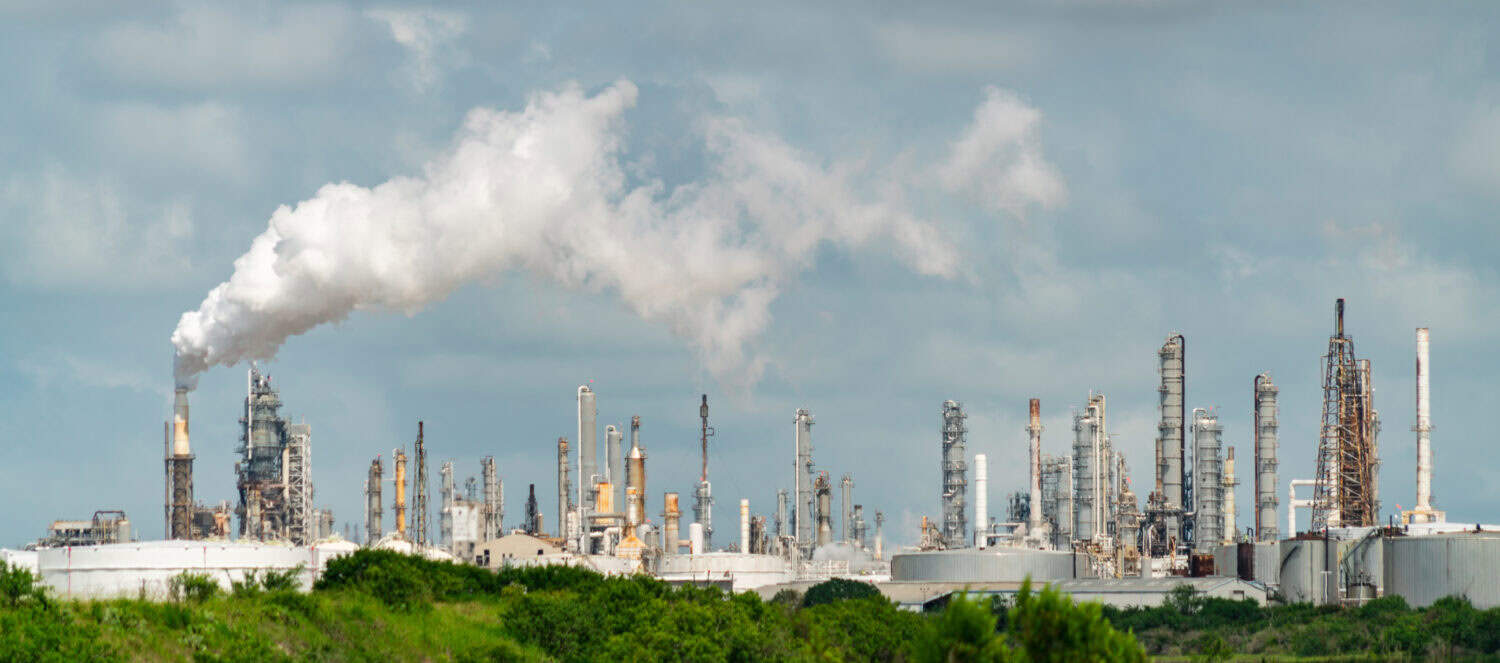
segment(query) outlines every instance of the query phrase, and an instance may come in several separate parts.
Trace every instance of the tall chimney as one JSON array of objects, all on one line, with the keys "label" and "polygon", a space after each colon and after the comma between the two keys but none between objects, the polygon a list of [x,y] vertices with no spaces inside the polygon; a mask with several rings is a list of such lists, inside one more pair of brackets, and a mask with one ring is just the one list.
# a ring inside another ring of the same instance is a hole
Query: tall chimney
[{"label": "tall chimney", "polygon": [[557,441],[558,466],[557,477],[558,492],[557,521],[557,537],[562,538],[567,538],[567,524],[568,515],[571,510],[571,489],[569,479],[569,465],[568,442],[566,437],[559,437]]},{"label": "tall chimney", "polygon": [[577,389],[578,423],[577,451],[579,468],[578,481],[578,506],[585,511],[593,511],[596,492],[595,484],[602,479],[597,469],[598,455],[596,443],[597,429],[597,415],[596,396],[588,386],[582,385]]},{"label": "tall chimney", "polygon": [[1431,522],[1439,520],[1431,505],[1431,488],[1432,462],[1430,442],[1431,419],[1430,404],[1430,377],[1429,373],[1430,347],[1429,329],[1424,327],[1416,330],[1417,353],[1416,360],[1416,399],[1417,421],[1414,429],[1417,434],[1417,474],[1415,514],[1411,518],[1412,522]]},{"label": "tall chimney", "polygon": [[664,555],[675,555],[679,553],[681,545],[680,532],[680,521],[681,513],[679,505],[679,494],[675,492],[668,492],[664,494],[663,527],[663,535]]},{"label": "tall chimney", "polygon": [[618,510],[624,503],[621,498],[627,483],[624,477],[629,472],[623,468],[622,433],[618,427],[612,424],[606,426],[606,477],[612,487],[612,502]]},{"label": "tall chimney", "polygon": [[740,553],[750,553],[750,520],[749,499],[742,498],[739,505],[740,511]]},{"label": "tall chimney", "polygon": [[974,458],[975,468],[975,487],[976,491],[975,502],[975,546],[980,549],[987,548],[987,535],[989,530],[987,490],[987,456],[983,454],[977,454]]},{"label": "tall chimney", "polygon": [[171,452],[167,461],[169,473],[169,508],[168,539],[193,539],[191,528],[193,501],[192,468],[193,459],[189,438],[189,410],[187,390],[184,386],[175,389]]},{"label": "tall chimney", "polygon": [[398,538],[405,540],[407,529],[406,470],[407,466],[407,457],[403,449],[393,450],[394,476],[395,480],[394,487],[395,496],[394,509],[396,531]]},{"label": "tall chimney", "polygon": [[1224,543],[1229,546],[1238,542],[1236,507],[1235,493],[1238,483],[1235,477],[1235,449],[1232,445],[1227,450],[1227,455],[1223,465],[1224,469],[1223,501],[1224,523]]}]

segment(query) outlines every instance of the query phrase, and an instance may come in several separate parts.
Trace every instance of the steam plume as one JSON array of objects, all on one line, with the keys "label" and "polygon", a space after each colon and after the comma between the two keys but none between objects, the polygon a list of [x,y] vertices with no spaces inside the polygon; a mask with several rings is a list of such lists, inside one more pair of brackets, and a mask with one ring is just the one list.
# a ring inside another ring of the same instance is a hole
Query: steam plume
[{"label": "steam plume", "polygon": [[702,124],[710,166],[702,179],[667,190],[661,184],[629,185],[622,160],[623,114],[636,102],[637,88],[621,80],[590,97],[575,85],[534,95],[522,111],[471,110],[449,149],[415,176],[394,178],[370,189],[345,182],[325,185],[311,199],[275,210],[268,227],[235,262],[232,277],[210,291],[198,309],[183,314],[173,335],[178,384],[191,387],[206,368],[273,356],[287,338],[364,309],[414,313],[470,282],[520,269],[568,288],[615,293],[642,318],[662,323],[691,344],[706,368],[717,377],[752,383],[764,364],[750,347],[769,322],[769,305],[793,277],[810,267],[816,250],[825,243],[849,249],[879,241],[918,273],[948,277],[957,273],[958,254],[931,225],[905,211],[895,190],[889,200],[870,200],[855,194],[854,168],[821,165],[774,137],[756,134],[734,119],[708,119]]}]

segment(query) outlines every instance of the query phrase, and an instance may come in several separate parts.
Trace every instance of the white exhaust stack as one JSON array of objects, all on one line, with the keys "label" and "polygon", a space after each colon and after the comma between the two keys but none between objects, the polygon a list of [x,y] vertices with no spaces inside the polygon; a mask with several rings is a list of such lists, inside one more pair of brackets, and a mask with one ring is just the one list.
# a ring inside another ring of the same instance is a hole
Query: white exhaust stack
[{"label": "white exhaust stack", "polygon": [[1040,406],[1039,399],[1032,398],[1029,405],[1030,419],[1028,429],[1030,444],[1030,498],[1028,535],[1034,538],[1038,538],[1042,530],[1041,463],[1041,441]]},{"label": "white exhaust stack", "polygon": [[740,553],[748,553],[750,549],[750,519],[749,500],[741,498],[739,507],[740,509]]},{"label": "white exhaust stack", "polygon": [[981,550],[987,547],[987,535],[989,530],[987,505],[987,456],[983,454],[976,454],[975,459],[975,485],[976,489],[975,536],[975,546]]},{"label": "white exhaust stack", "polygon": [[1416,328],[1416,399],[1417,421],[1413,429],[1416,433],[1417,464],[1416,507],[1404,517],[1407,522],[1414,523],[1440,522],[1445,519],[1444,514],[1433,509],[1431,503],[1431,489],[1432,461],[1430,443],[1431,417],[1430,406],[1430,378],[1429,374],[1430,346],[1429,328]]}]

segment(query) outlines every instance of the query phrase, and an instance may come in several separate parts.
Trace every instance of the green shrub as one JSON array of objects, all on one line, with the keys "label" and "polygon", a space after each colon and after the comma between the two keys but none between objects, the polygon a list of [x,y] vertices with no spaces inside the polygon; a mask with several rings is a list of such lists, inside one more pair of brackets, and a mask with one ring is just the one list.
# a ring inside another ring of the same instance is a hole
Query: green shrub
[{"label": "green shrub", "polygon": [[8,563],[0,562],[0,600],[4,601],[7,606],[14,608],[19,606],[24,602],[36,602],[45,603],[46,596],[44,588],[39,585],[39,578],[27,568],[17,565],[13,566]]},{"label": "green shrub", "polygon": [[1146,653],[1131,633],[1118,631],[1102,616],[1101,606],[1097,603],[1074,604],[1071,598],[1050,585],[1033,594],[1029,577],[1023,584],[1010,611],[1007,635],[1030,662],[1094,660],[1123,661],[1146,661]]},{"label": "green shrub", "polygon": [[220,585],[209,575],[189,572],[184,572],[169,579],[169,594],[173,601],[186,601],[192,603],[201,603],[218,595],[221,591]]},{"label": "green shrub", "polygon": [[987,606],[968,598],[966,593],[952,598],[942,612],[933,617],[932,628],[915,648],[913,660],[924,663],[944,663],[956,661],[975,662],[996,662],[1012,660],[1011,651],[1006,645],[1006,639],[996,632],[996,619]]}]

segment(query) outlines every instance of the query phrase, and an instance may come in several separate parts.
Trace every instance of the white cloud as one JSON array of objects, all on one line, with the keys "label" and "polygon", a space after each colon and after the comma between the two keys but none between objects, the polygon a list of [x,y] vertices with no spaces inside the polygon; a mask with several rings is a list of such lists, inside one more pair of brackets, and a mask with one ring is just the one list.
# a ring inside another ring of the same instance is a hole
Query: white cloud
[{"label": "white cloud", "polygon": [[116,104],[105,108],[100,129],[100,142],[117,145],[124,156],[133,162],[155,164],[168,163],[229,178],[245,176],[249,163],[249,154],[239,109],[218,103],[208,102],[174,107],[135,103]]},{"label": "white cloud", "polygon": [[173,202],[148,211],[136,210],[111,181],[86,181],[74,178],[59,167],[50,167],[38,176],[13,178],[0,189],[0,207],[8,218],[1,231],[8,249],[3,269],[7,279],[14,283],[49,288],[81,288],[109,291],[128,290],[151,286],[181,275],[190,265],[182,246],[193,234],[193,223],[187,203]]},{"label": "white cloud", "polygon": [[873,36],[888,58],[902,68],[929,73],[951,74],[957,72],[988,71],[1013,68],[1031,63],[1040,49],[1040,44],[1033,35],[1018,31],[981,31],[961,26],[942,26],[907,23],[885,23],[875,27]]},{"label": "white cloud", "polygon": [[467,30],[467,20],[460,14],[428,9],[377,9],[367,11],[365,16],[383,23],[387,26],[393,39],[407,51],[410,59],[405,68],[405,72],[412,86],[419,92],[429,89],[438,81],[440,73],[438,58],[440,49]]},{"label": "white cloud", "polygon": [[948,159],[937,171],[940,182],[948,191],[966,194],[982,205],[1021,218],[1030,207],[1054,208],[1066,200],[1066,191],[1060,175],[1042,154],[1040,135],[1041,113],[1012,92],[989,86],[986,91],[986,99],[974,112],[972,121],[963,134],[951,147]]},{"label": "white cloud", "polygon": [[236,5],[184,2],[163,22],[130,21],[107,28],[97,41],[96,54],[101,66],[125,81],[185,88],[226,88],[236,86],[300,86],[329,80],[339,75],[354,37],[354,16],[345,8],[327,5],[294,6],[283,9],[235,9]]}]

